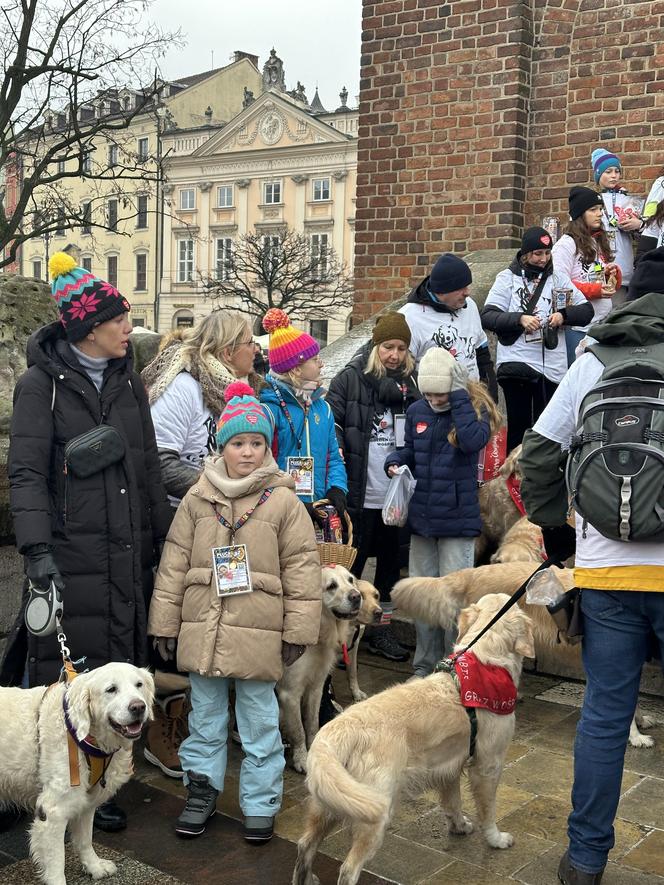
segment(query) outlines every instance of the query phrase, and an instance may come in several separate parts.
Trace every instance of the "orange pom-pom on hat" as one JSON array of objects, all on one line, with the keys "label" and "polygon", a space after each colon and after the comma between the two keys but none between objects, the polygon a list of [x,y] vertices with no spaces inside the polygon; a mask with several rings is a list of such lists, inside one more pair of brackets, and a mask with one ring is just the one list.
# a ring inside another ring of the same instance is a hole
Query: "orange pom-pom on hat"
[{"label": "orange pom-pom on hat", "polygon": [[317,341],[308,334],[293,327],[287,314],[279,308],[270,308],[263,319],[263,328],[270,334],[268,352],[270,368],[279,374],[283,374],[314,357],[320,352],[320,347]]}]

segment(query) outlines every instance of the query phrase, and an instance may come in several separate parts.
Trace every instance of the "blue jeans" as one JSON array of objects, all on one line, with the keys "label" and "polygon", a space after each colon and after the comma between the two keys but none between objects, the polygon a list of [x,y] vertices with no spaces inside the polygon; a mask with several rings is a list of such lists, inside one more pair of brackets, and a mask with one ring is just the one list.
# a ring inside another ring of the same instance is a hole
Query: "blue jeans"
[{"label": "blue jeans", "polygon": [[[443,577],[457,570],[473,567],[475,538],[427,538],[412,534],[410,543],[409,562],[409,577]],[[438,661],[451,652],[456,635],[454,631],[448,631],[446,636],[443,628],[416,621],[416,647],[413,664],[415,674],[423,677],[432,673]]]},{"label": "blue jeans", "polygon": [[581,716],[577,729],[574,754],[573,810],[568,820],[569,854],[573,866],[582,872],[597,873],[605,867],[608,854],[614,843],[614,821],[619,801],[626,745],[637,702],[642,667],[647,656],[649,634],[653,630],[664,650],[664,592],[584,590],[581,596],[584,632],[582,652],[587,683]]},{"label": "blue jeans", "polygon": [[[244,816],[273,817],[280,810],[283,785],[284,754],[279,728],[279,711],[274,682],[235,679],[235,714],[245,756],[240,769],[240,806]],[[187,771],[205,775],[217,791],[223,790],[227,759],[227,746],[229,719],[229,689],[230,679],[222,677],[205,677],[190,672],[192,708],[188,720],[190,734],[181,744],[178,752],[187,783]]]}]

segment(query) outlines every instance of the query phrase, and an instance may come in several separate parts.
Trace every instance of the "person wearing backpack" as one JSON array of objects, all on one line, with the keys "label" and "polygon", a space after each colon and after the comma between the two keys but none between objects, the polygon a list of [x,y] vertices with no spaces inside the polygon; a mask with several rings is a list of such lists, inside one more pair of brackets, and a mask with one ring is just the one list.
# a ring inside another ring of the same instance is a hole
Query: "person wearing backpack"
[{"label": "person wearing backpack", "polygon": [[[525,434],[520,464],[523,477],[521,491],[528,518],[541,527],[547,555],[560,564],[575,553],[575,584],[579,589],[584,636],[582,650],[587,686],[575,743],[575,765],[571,812],[568,822],[569,847],[561,859],[557,876],[564,885],[598,885],[615,839],[613,825],[620,795],[625,750],[638,696],[641,670],[648,654],[650,636],[654,633],[664,650],[664,318],[659,294],[650,293],[614,311],[602,324],[592,326],[588,333],[593,342],[571,367],[533,429]],[[567,524],[568,494],[576,511],[576,531]],[[567,482],[561,468],[565,461]]]}]

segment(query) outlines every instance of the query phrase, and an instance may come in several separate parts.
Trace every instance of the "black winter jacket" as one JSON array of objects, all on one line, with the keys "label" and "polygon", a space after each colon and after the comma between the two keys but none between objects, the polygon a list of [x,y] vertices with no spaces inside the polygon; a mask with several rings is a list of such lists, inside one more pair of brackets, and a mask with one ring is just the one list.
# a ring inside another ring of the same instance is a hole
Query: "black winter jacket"
[{"label": "black winter jacket", "polygon": [[[8,466],[11,509],[19,552],[35,544],[50,544],[65,585],[63,626],[73,658],[86,657],[84,667],[93,668],[114,660],[144,665],[147,661],[147,606],[151,592],[154,543],[165,538],[173,515],[161,483],[159,463],[146,392],[140,376],[133,372],[131,350],[126,357],[109,361],[100,393],[76,359],[58,322],[39,329],[27,343],[28,368],[15,387]],[[64,448],[71,439],[94,428],[103,421],[118,430],[126,444],[124,459],[87,478],[79,478],[64,470]],[[58,678],[61,663],[55,638],[27,636],[30,686],[51,682]],[[14,638],[18,649],[25,648],[25,634],[19,630]],[[21,654],[15,646],[7,660],[20,665]],[[12,681],[19,673],[8,674],[6,666],[2,681]]]},{"label": "black winter jacket", "polygon": [[[346,367],[331,381],[326,398],[334,417],[339,445],[343,449],[348,480],[348,492],[347,505],[354,529],[354,543],[359,547],[362,523],[361,519],[365,496],[367,478],[369,443],[374,415],[388,406],[398,413],[405,413],[408,407],[420,397],[413,375],[404,379],[405,395],[399,391],[397,381],[394,381],[396,402],[380,403],[376,386],[372,384],[364,372],[373,345],[370,341],[357,353]],[[383,379],[388,385],[390,379]]]}]

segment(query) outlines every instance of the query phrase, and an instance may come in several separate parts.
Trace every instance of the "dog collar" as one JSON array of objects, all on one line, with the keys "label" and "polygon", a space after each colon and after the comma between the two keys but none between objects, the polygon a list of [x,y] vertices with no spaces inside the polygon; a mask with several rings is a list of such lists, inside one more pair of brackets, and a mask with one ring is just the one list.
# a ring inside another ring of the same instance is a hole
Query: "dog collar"
[{"label": "dog collar", "polygon": [[87,735],[84,739],[79,740],[69,717],[69,708],[66,691],[62,703],[65,723],[67,728],[67,734],[70,776],[70,786],[80,786],[80,774],[78,758],[78,749],[83,753],[90,773],[88,791],[99,783],[104,789],[106,785],[105,774],[115,752],[108,753],[100,749],[91,735]]}]

